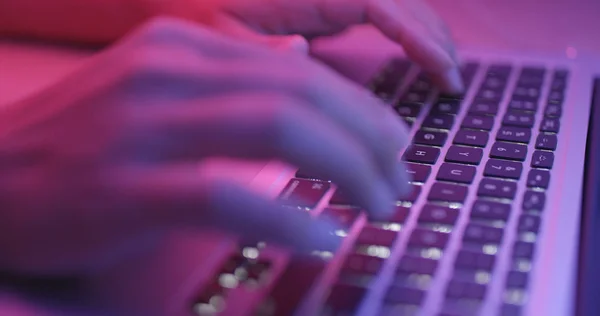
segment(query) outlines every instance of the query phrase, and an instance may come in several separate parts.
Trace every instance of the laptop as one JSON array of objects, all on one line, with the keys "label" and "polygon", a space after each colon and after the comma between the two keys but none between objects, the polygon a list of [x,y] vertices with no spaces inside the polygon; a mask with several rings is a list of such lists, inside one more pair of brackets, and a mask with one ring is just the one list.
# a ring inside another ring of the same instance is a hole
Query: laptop
[{"label": "laptop", "polygon": [[[192,308],[197,315],[454,315],[596,315],[600,310],[586,310],[586,286],[596,277],[586,269],[593,253],[591,220],[595,211],[594,155],[600,90],[600,59],[570,59],[564,56],[469,50],[461,50],[463,78],[468,90],[462,96],[440,94],[418,67],[404,58],[402,52],[378,48],[381,39],[370,30],[360,29],[337,39],[314,43],[313,53],[330,66],[369,89],[395,110],[410,128],[411,143],[399,154],[412,178],[413,194],[397,200],[395,216],[384,222],[373,221],[330,182],[278,162],[272,162],[259,173],[251,184],[290,208],[335,220],[342,228],[334,233],[343,237],[343,244],[334,252],[313,251],[313,258],[283,258],[267,244],[243,245],[224,260],[209,286],[200,290]],[[247,290],[245,300],[227,295],[240,287],[268,290]],[[356,50],[357,42],[368,49]]]},{"label": "laptop", "polygon": [[[286,250],[261,242],[243,246],[234,238],[220,233],[180,234],[167,241],[153,256],[132,262],[129,267],[99,276],[95,286],[106,295],[122,299],[123,305],[133,305],[130,315],[299,315],[421,315],[425,316],[514,315],[600,315],[598,276],[599,214],[598,193],[600,173],[595,163],[599,159],[600,111],[600,56],[575,56],[576,50],[524,53],[520,49],[503,51],[492,45],[487,49],[461,47],[462,74],[468,89],[463,96],[440,95],[416,65],[409,62],[399,48],[368,27],[358,27],[336,38],[315,41],[311,53],[330,67],[374,92],[410,126],[411,143],[399,153],[413,179],[413,195],[397,200],[395,216],[384,222],[374,222],[330,182],[277,161],[252,166],[235,163],[209,167],[216,172],[225,172],[296,211],[333,219],[344,228],[332,233],[344,238],[341,246],[332,253],[317,249],[308,257],[292,257]],[[4,45],[0,51],[6,60],[5,82],[14,86],[3,93],[4,102],[11,99],[10,91],[31,91],[24,74],[35,70],[31,62],[47,67],[31,78],[53,77],[34,86],[44,86],[82,59],[81,54]],[[11,294],[0,302],[0,307],[17,305],[33,314],[65,315],[64,309],[51,314],[46,307],[32,309],[30,300],[22,304]],[[555,33],[544,48],[566,35]],[[464,16],[455,14],[453,26],[460,26]],[[461,9],[454,1],[445,12]],[[458,29],[457,35],[469,32],[470,28]],[[522,3],[530,10],[534,2]],[[535,27],[522,27],[525,34]],[[516,31],[508,22],[504,27]]]}]

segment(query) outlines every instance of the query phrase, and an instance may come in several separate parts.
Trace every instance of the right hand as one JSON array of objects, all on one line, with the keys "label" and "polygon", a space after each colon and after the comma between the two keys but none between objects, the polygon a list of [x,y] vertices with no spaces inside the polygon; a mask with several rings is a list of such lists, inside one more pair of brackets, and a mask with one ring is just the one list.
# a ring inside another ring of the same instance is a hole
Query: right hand
[{"label": "right hand", "polygon": [[282,159],[318,176],[332,180],[375,217],[389,216],[396,197],[407,191],[407,177],[397,159],[398,151],[407,143],[407,132],[395,113],[365,90],[299,54],[287,54],[225,38],[190,23],[168,19],[158,19],[144,26],[121,42],[98,56],[88,65],[42,93],[4,111],[0,119],[0,206],[0,269],[25,273],[56,274],[86,273],[113,263],[141,246],[150,246],[166,232],[183,228],[218,228],[238,233],[244,238],[271,241],[304,250],[334,247],[330,225],[311,220],[305,212],[290,211],[233,183],[198,173],[197,162],[208,157],[225,156],[248,159]]},{"label": "right hand", "polygon": [[327,36],[340,32],[353,25],[370,23],[391,40],[402,46],[408,57],[415,61],[443,91],[453,93],[462,93],[464,88],[458,66],[458,62],[450,30],[443,21],[424,0],[245,0],[182,0],[160,1],[136,0],[142,11],[149,15],[168,14],[189,19],[196,22],[209,25],[223,33],[237,38],[278,47],[290,47],[294,49],[304,51],[308,50],[307,44],[302,45],[302,36]]}]

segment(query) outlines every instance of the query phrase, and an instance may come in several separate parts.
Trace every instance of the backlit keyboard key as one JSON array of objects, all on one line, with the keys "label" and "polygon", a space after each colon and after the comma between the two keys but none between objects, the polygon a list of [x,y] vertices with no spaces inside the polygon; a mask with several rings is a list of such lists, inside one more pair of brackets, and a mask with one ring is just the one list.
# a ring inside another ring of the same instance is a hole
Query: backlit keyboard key
[{"label": "backlit keyboard key", "polygon": [[463,234],[463,240],[466,241],[475,242],[484,244],[487,243],[491,243],[500,244],[502,240],[503,236],[503,230],[499,228],[483,225],[472,223],[467,225]]},{"label": "backlit keyboard key", "polygon": [[517,241],[514,245],[512,254],[513,258],[517,258],[532,259],[534,254],[535,246],[533,243],[525,242],[521,241]]},{"label": "backlit keyboard key", "polygon": [[545,194],[544,192],[540,192],[529,190],[527,191],[526,191],[524,196],[522,206],[523,210],[527,211],[532,210],[542,211],[544,209],[545,203]]},{"label": "backlit keyboard key", "polygon": [[560,121],[556,118],[544,118],[541,123],[540,127],[540,131],[544,132],[557,133],[559,132],[560,128]]},{"label": "backlit keyboard key", "polygon": [[405,163],[406,171],[412,178],[412,181],[416,182],[420,182],[422,183],[426,181],[428,177],[431,172],[431,167],[426,165],[410,163]]},{"label": "backlit keyboard key", "polygon": [[406,220],[410,212],[410,209],[406,207],[400,206],[396,206],[396,208],[392,217],[390,219],[389,217],[389,222],[396,223],[404,223]]},{"label": "backlit keyboard key", "polygon": [[398,264],[397,272],[403,274],[413,274],[434,275],[438,265],[438,260],[429,259],[408,255],[404,255],[400,261],[399,266]]},{"label": "backlit keyboard key", "polygon": [[384,258],[375,257],[366,255],[353,253],[348,256],[345,261],[342,267],[341,273],[346,274],[374,275],[378,274],[382,267],[385,261]]},{"label": "backlit keyboard key", "polygon": [[410,85],[409,90],[412,91],[428,92],[429,91],[433,88],[433,84],[426,74],[422,73],[420,73],[417,77]]},{"label": "backlit keyboard key", "polygon": [[506,78],[501,77],[493,75],[489,75],[484,78],[484,80],[482,83],[481,88],[484,89],[496,90],[501,91],[505,89],[507,82]]},{"label": "backlit keyboard key", "polygon": [[500,102],[503,98],[503,94],[501,90],[489,89],[485,89],[485,88],[479,90],[477,96],[476,94],[476,99],[480,101],[489,102]]},{"label": "backlit keyboard key", "polygon": [[550,179],[550,172],[546,170],[536,169],[531,169],[528,175],[527,182],[527,186],[531,188],[536,187],[546,189],[548,188]]},{"label": "backlit keyboard key", "polygon": [[552,151],[556,150],[558,140],[556,134],[548,134],[542,133],[538,135],[536,142],[536,149],[543,150],[548,150]]},{"label": "backlit keyboard key", "polygon": [[507,78],[510,74],[512,70],[512,66],[504,64],[492,64],[494,65],[490,65],[487,71],[487,76],[495,76],[503,78]]},{"label": "backlit keyboard key", "polygon": [[541,76],[523,75],[521,76],[520,76],[517,82],[517,85],[521,87],[541,87],[543,83],[545,77]]},{"label": "backlit keyboard key", "polygon": [[444,132],[436,132],[432,131],[418,130],[413,138],[413,142],[416,144],[426,145],[433,146],[441,147],[445,144],[448,134]]},{"label": "backlit keyboard key", "polygon": [[509,126],[502,126],[499,130],[496,136],[496,140],[505,141],[519,143],[528,144],[530,140],[531,136],[531,129]]},{"label": "backlit keyboard key", "polygon": [[562,114],[562,106],[557,104],[548,104],[545,109],[544,114],[547,117],[555,117],[557,118],[561,116]]},{"label": "backlit keyboard key", "polygon": [[529,111],[534,112],[536,111],[538,106],[537,104],[537,100],[518,99],[514,97],[513,98],[508,105],[509,109],[523,111]]},{"label": "backlit keyboard key", "polygon": [[496,177],[501,178],[512,179],[519,180],[523,168],[520,162],[507,161],[505,160],[489,159],[485,166],[484,173],[485,176]]},{"label": "backlit keyboard key", "polygon": [[512,126],[523,127],[532,128],[535,120],[534,115],[529,113],[514,111],[508,111],[503,120],[503,125]]},{"label": "backlit keyboard key", "polygon": [[416,201],[422,190],[422,188],[420,185],[416,185],[412,184],[414,185],[410,185],[411,189],[410,193],[407,195],[398,197],[398,201],[409,202],[413,203]]},{"label": "backlit keyboard key", "polygon": [[331,185],[327,182],[309,180],[305,179],[291,179],[290,181],[283,190],[279,197],[279,201],[285,205],[294,206],[313,209],[318,203],[329,189]]},{"label": "backlit keyboard key", "polygon": [[460,146],[453,145],[453,146],[449,148],[447,153],[445,159],[448,162],[462,163],[466,164],[477,165],[480,163],[483,156],[483,150],[479,148],[468,147]]},{"label": "backlit keyboard key", "polygon": [[385,297],[385,303],[403,303],[413,305],[420,305],[423,301],[425,297],[425,292],[419,289],[408,288],[406,287],[393,286],[389,288],[389,289]]},{"label": "backlit keyboard key", "polygon": [[444,99],[440,99],[442,100],[439,100],[433,105],[430,113],[433,114],[456,114],[459,112],[460,108],[460,100]]},{"label": "backlit keyboard key", "polygon": [[503,304],[500,310],[500,312],[499,316],[518,316],[522,315],[522,311],[523,309],[522,307],[518,305],[508,304]]},{"label": "backlit keyboard key", "polygon": [[397,89],[409,70],[410,64],[407,60],[395,59],[388,64],[378,75],[378,76],[371,81],[370,86],[370,90],[377,96],[385,100],[390,100],[394,95]]},{"label": "backlit keyboard key", "polygon": [[410,90],[402,96],[401,101],[404,102],[414,103],[418,103],[422,104],[426,102],[428,98],[430,93],[425,91],[426,92],[418,91],[410,91]]},{"label": "backlit keyboard key", "polygon": [[462,129],[457,132],[457,133],[454,139],[453,143],[459,145],[463,145],[479,147],[486,147],[489,137],[488,132],[474,130]]},{"label": "backlit keyboard key", "polygon": [[446,293],[447,297],[452,298],[471,299],[482,300],[485,296],[486,290],[486,286],[481,284],[453,280],[449,282]]},{"label": "backlit keyboard key", "polygon": [[398,235],[398,233],[396,232],[368,226],[365,226],[359,235],[357,239],[357,244],[362,245],[374,245],[390,247],[392,246]]},{"label": "backlit keyboard key", "polygon": [[350,201],[344,192],[337,188],[330,200],[329,203],[333,205],[353,205],[354,203]]},{"label": "backlit keyboard key", "polygon": [[431,201],[451,202],[458,203],[463,203],[465,199],[468,192],[468,186],[450,184],[437,182],[431,188],[431,190],[428,196],[428,200]]},{"label": "backlit keyboard key", "polygon": [[471,106],[469,110],[470,115],[471,114],[480,115],[496,115],[498,111],[498,104],[496,103],[491,102],[475,101]]},{"label": "backlit keyboard key", "polygon": [[409,241],[409,245],[415,247],[419,247],[426,248],[433,247],[441,249],[445,247],[447,243],[449,238],[448,234],[444,233],[436,232],[431,230],[419,228],[415,228],[412,233]]},{"label": "backlit keyboard key", "polygon": [[426,204],[422,209],[419,218],[419,223],[433,223],[450,225],[454,225],[457,219],[459,214],[458,210],[447,207],[430,204]]},{"label": "backlit keyboard key", "polygon": [[506,285],[507,288],[519,288],[524,289],[527,287],[528,283],[528,274],[524,272],[516,271],[510,271],[507,276]]},{"label": "backlit keyboard key", "polygon": [[469,184],[473,181],[476,172],[476,168],[471,166],[464,165],[451,163],[443,163],[440,168],[436,179],[438,180],[458,183]]},{"label": "backlit keyboard key", "polygon": [[410,145],[406,150],[403,156],[404,160],[411,162],[421,163],[428,164],[435,164],[440,153],[440,149],[439,148],[417,145]]},{"label": "backlit keyboard key", "polygon": [[510,143],[504,142],[497,142],[493,144],[490,153],[490,157],[510,160],[523,161],[525,160],[527,153],[527,146],[519,144]]},{"label": "backlit keyboard key", "polygon": [[422,127],[447,130],[451,129],[454,123],[454,116],[449,114],[437,114],[433,115],[430,115],[426,117],[422,125]]},{"label": "backlit keyboard key", "polygon": [[535,151],[533,154],[531,162],[531,167],[536,168],[538,168],[551,169],[553,165],[554,159],[554,154],[553,152],[543,151]]},{"label": "backlit keyboard key", "polygon": [[556,90],[552,90],[548,97],[548,101],[551,105],[552,104],[562,105],[564,98],[564,92],[562,91]]},{"label": "backlit keyboard key", "polygon": [[540,96],[540,89],[536,87],[530,87],[518,86],[514,89],[513,94],[513,99],[527,101],[534,101],[534,102],[538,100]]},{"label": "backlit keyboard key", "polygon": [[539,231],[540,227],[540,217],[535,215],[532,215],[524,214],[520,216],[517,229],[520,232],[531,232],[536,233]]},{"label": "backlit keyboard key", "polygon": [[511,206],[507,204],[497,202],[478,200],[473,204],[471,211],[471,218],[476,219],[502,220],[507,221],[510,214]]},{"label": "backlit keyboard key", "polygon": [[395,108],[397,112],[400,116],[406,117],[410,117],[414,118],[418,116],[422,108],[422,104],[412,103],[399,103]]},{"label": "backlit keyboard key", "polygon": [[478,196],[498,198],[502,198],[513,199],[515,196],[517,188],[517,182],[506,181],[488,178],[485,178],[480,182],[478,192]]},{"label": "backlit keyboard key", "polygon": [[463,250],[461,250],[457,255],[455,262],[455,268],[474,270],[492,271],[495,263],[495,256],[481,253],[474,252]]},{"label": "backlit keyboard key", "polygon": [[464,128],[476,129],[480,130],[484,130],[488,131],[492,129],[493,127],[494,122],[494,118],[489,116],[484,116],[468,115],[463,121],[461,127]]}]

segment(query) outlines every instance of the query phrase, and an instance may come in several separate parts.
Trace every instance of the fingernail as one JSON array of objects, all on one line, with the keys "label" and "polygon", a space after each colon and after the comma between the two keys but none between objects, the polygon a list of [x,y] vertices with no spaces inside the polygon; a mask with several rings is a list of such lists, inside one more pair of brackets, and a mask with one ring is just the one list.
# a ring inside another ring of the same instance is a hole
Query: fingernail
[{"label": "fingernail", "polygon": [[271,39],[271,45],[278,49],[285,51],[289,51],[296,52],[303,54],[308,54],[309,49],[309,45],[307,41],[303,36],[297,35],[291,35],[287,36],[275,37]]}]

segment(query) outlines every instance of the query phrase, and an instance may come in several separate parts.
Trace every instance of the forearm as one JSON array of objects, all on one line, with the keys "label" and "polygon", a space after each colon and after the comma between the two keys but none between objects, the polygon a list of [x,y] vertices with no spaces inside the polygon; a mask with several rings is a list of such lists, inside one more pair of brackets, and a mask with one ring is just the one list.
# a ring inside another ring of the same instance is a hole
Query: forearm
[{"label": "forearm", "polygon": [[0,36],[30,37],[47,40],[54,40],[101,44],[111,42],[119,38],[133,28],[143,22],[148,18],[159,13],[159,7],[171,1],[167,0],[0,0]]}]

